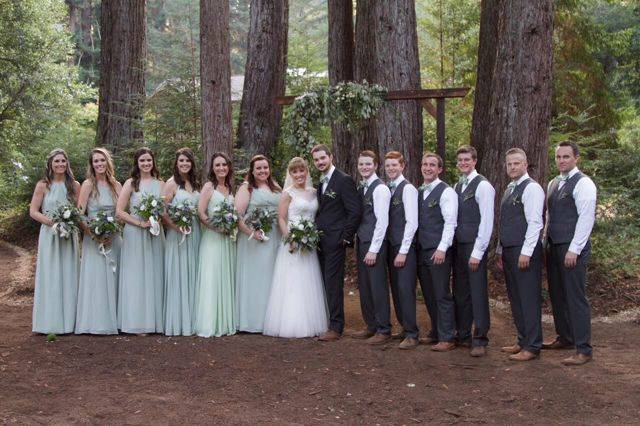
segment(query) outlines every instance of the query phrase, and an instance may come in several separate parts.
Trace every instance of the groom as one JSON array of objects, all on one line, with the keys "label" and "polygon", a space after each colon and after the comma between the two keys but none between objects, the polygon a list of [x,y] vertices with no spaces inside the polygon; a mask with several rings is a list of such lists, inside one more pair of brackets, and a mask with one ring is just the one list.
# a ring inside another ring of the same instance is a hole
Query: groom
[{"label": "groom", "polygon": [[346,247],[353,244],[354,235],[359,225],[362,209],[354,180],[347,174],[335,168],[331,151],[324,145],[317,145],[310,151],[315,165],[321,174],[320,182],[317,191],[319,207],[316,219],[317,228],[323,233],[320,242],[319,257],[330,317],[329,330],[319,337],[319,341],[335,341],[341,337],[344,327],[344,302],[343,293]]}]

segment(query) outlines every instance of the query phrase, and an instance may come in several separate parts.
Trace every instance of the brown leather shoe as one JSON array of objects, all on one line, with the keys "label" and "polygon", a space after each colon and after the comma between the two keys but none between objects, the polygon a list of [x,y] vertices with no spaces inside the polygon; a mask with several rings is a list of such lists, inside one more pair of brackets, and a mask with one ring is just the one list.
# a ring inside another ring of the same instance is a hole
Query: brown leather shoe
[{"label": "brown leather shoe", "polygon": [[432,351],[441,352],[447,352],[453,350],[456,346],[455,342],[440,342],[430,348]]},{"label": "brown leather shoe", "polygon": [[511,354],[516,354],[522,351],[522,348],[517,344],[515,344],[515,345],[503,347],[501,348],[501,352]]},{"label": "brown leather shoe", "polygon": [[395,333],[394,332],[391,336],[392,339],[397,340],[404,340],[406,337],[405,331],[403,329],[402,331]]},{"label": "brown leather shoe", "polygon": [[367,339],[373,336],[376,333],[366,329],[360,331],[352,333],[351,337],[355,339]]},{"label": "brown leather shoe", "polygon": [[542,349],[556,350],[573,349],[574,347],[573,345],[569,345],[562,342],[560,339],[556,338],[554,341],[545,343],[542,344]]},{"label": "brown leather shoe", "polygon": [[523,350],[515,354],[513,354],[509,356],[509,360],[516,361],[530,361],[538,358],[540,354],[537,354],[530,352],[526,350]]},{"label": "brown leather shoe", "polygon": [[375,335],[371,337],[366,340],[366,343],[372,345],[381,345],[385,343],[391,339],[391,336],[387,334],[377,333],[375,333]]},{"label": "brown leather shoe", "polygon": [[577,366],[585,364],[590,361],[592,360],[592,356],[584,354],[579,353],[575,355],[562,360],[562,364],[566,366]]},{"label": "brown leather shoe", "polygon": [[406,350],[415,349],[418,345],[418,340],[415,338],[407,337],[399,344],[398,348],[401,349]]},{"label": "brown leather shoe", "polygon": [[473,357],[482,357],[486,355],[487,351],[486,346],[473,346],[470,352],[470,356]]},{"label": "brown leather shoe", "polygon": [[419,343],[422,344],[434,345],[438,343],[438,338],[429,336],[425,337],[423,337],[419,338]]},{"label": "brown leather shoe", "polygon": [[341,334],[334,330],[329,330],[321,334],[318,339],[319,341],[328,342],[336,341],[340,339],[341,335]]}]

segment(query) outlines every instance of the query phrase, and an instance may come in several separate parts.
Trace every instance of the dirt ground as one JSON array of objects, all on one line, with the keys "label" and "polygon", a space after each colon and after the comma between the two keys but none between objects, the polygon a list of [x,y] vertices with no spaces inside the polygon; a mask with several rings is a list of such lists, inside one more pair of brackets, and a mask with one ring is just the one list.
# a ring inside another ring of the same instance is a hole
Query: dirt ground
[{"label": "dirt ground", "polygon": [[[333,423],[348,424],[497,423],[638,424],[640,416],[640,358],[636,349],[640,343],[640,326],[635,322],[608,324],[598,322],[593,325],[594,361],[582,367],[564,368],[559,361],[571,352],[544,352],[540,360],[516,365],[499,352],[499,346],[513,343],[513,329],[508,311],[493,309],[490,353],[483,359],[470,358],[466,348],[443,354],[431,352],[426,345],[405,353],[395,348],[396,342],[383,347],[371,347],[347,337],[336,343],[321,343],[311,339],[291,340],[244,334],[214,339],[154,336],[61,336],[57,342],[47,343],[45,337],[31,335],[31,294],[33,259],[28,252],[0,243],[0,423],[119,423],[136,424],[217,423],[224,424],[284,423],[293,424]],[[361,326],[357,293],[346,297],[348,330]],[[421,327],[427,329],[426,311],[422,304],[418,308]],[[551,324],[544,324],[547,337],[551,335]]]}]

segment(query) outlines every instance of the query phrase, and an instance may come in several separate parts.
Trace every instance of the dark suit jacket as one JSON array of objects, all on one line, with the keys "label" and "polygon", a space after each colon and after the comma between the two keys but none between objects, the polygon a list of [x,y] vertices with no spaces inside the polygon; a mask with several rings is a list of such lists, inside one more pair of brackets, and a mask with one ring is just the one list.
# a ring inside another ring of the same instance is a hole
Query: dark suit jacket
[{"label": "dark suit jacket", "polygon": [[336,168],[331,177],[323,194],[321,196],[321,184],[317,190],[319,208],[316,218],[316,224],[318,229],[323,232],[320,244],[324,247],[337,247],[344,244],[343,242],[353,243],[354,235],[358,227],[361,218],[362,208],[354,180],[347,174]]}]

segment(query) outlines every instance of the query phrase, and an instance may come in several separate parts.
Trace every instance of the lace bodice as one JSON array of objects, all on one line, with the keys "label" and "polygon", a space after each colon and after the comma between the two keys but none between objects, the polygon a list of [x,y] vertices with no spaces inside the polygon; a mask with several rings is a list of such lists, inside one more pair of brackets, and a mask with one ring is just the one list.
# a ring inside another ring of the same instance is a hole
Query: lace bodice
[{"label": "lace bodice", "polygon": [[296,222],[301,219],[314,220],[318,207],[318,203],[315,191],[313,188],[302,190],[294,188],[288,188],[286,191],[292,198],[291,202],[288,209],[288,221],[292,222]]}]

